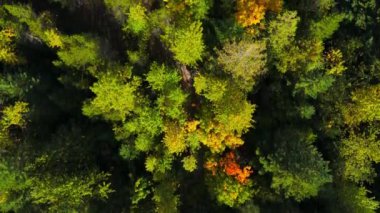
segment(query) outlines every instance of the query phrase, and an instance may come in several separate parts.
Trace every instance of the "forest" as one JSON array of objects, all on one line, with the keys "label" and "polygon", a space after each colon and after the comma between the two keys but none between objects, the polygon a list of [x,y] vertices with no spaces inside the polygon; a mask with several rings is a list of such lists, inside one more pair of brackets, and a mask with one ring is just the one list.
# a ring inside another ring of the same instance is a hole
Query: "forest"
[{"label": "forest", "polygon": [[380,0],[0,0],[0,212],[64,212],[177,213],[257,213],[300,212],[363,213],[380,212],[380,91]]}]

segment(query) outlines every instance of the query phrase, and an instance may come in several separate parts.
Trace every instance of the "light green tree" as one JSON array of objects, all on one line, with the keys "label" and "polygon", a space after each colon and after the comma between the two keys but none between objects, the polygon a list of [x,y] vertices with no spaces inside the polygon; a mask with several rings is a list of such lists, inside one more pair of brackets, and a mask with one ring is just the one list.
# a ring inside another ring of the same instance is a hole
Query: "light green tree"
[{"label": "light green tree", "polygon": [[200,22],[193,22],[188,26],[183,28],[177,29],[170,29],[173,38],[169,40],[170,45],[170,49],[173,53],[176,60],[186,65],[195,65],[197,61],[201,60],[205,47],[202,36],[203,36],[202,32],[203,30],[202,26]]},{"label": "light green tree", "polygon": [[342,140],[340,150],[340,154],[343,159],[344,164],[343,169],[343,177],[347,179],[357,183],[368,182],[372,182],[373,178],[376,176],[376,172],[372,165],[380,162],[380,157],[378,154],[380,150],[380,142],[378,139],[379,133],[376,129],[372,127],[368,133],[357,134],[351,130],[349,137]]},{"label": "light green tree", "polygon": [[[86,102],[83,107],[83,113],[87,116],[91,117],[96,116],[103,116],[106,120],[115,121],[125,121],[126,117],[132,113],[135,108],[137,104],[138,99],[136,95],[136,90],[140,83],[140,80],[133,78],[123,82],[123,78],[111,73],[108,73],[101,77],[90,89],[96,96],[95,98]],[[124,68],[128,70],[130,68]]]},{"label": "light green tree", "polygon": [[342,107],[345,123],[349,125],[357,125],[363,122],[369,122],[376,121],[380,120],[380,99],[377,97],[380,97],[380,84],[375,85],[364,88],[360,88],[352,92],[351,98],[352,102],[347,105]]},{"label": "light green tree", "polygon": [[275,62],[274,62],[276,66],[279,71],[285,73],[289,69],[290,65],[296,63],[293,61],[296,55],[297,56],[299,51],[294,43],[298,24],[301,19],[297,16],[297,12],[293,11],[286,11],[281,14],[274,20],[270,22],[268,27],[269,37],[270,49],[273,55]]},{"label": "light green tree", "polygon": [[231,74],[233,78],[240,85],[244,88],[248,88],[249,91],[252,86],[262,74],[266,72],[266,43],[259,41],[253,41],[243,40],[239,42],[226,43],[222,50],[218,51],[218,61],[223,67],[227,73]]}]

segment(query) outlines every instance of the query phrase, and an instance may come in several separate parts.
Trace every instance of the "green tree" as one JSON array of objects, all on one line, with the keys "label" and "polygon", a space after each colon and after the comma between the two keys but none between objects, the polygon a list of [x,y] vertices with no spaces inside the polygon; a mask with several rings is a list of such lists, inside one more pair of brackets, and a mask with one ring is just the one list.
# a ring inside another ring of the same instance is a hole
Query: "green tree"
[{"label": "green tree", "polygon": [[247,184],[242,184],[233,178],[224,174],[219,174],[207,177],[206,183],[208,184],[211,195],[214,196],[219,203],[232,207],[240,206],[252,198],[253,194],[252,188],[252,183],[250,182]]},{"label": "green tree", "polygon": [[[106,120],[117,121],[124,121],[128,115],[132,113],[136,106],[138,101],[135,93],[140,83],[140,82],[137,78],[133,78],[129,80],[122,73],[120,77],[111,73],[108,73],[103,76],[90,88],[96,96],[95,98],[85,103],[83,107],[83,113],[89,117],[96,116],[103,116]],[[125,68],[127,73],[130,72],[129,68]],[[123,81],[123,77],[126,78]]]},{"label": "green tree", "polygon": [[372,164],[380,162],[380,158],[378,154],[380,147],[380,142],[378,139],[379,134],[377,130],[372,127],[368,133],[357,134],[351,130],[349,137],[342,140],[340,150],[340,154],[344,161],[343,172],[343,177],[347,179],[357,183],[368,182],[372,182],[373,178],[376,177],[376,172],[372,165]]},{"label": "green tree", "polygon": [[98,198],[99,199],[104,199],[108,198],[108,194],[111,192],[110,185],[105,183],[109,175],[102,173],[91,173],[87,176],[82,176],[78,175],[69,177],[65,175],[60,177],[47,175],[42,178],[33,178],[32,180],[30,195],[33,203],[39,205],[47,205],[49,211],[65,211],[69,210],[74,211],[79,211],[84,209],[90,199]]},{"label": "green tree", "polygon": [[19,60],[15,52],[15,44],[14,46],[15,38],[15,31],[10,28],[8,29],[2,29],[0,32],[0,62],[2,62],[12,64],[17,63]]},{"label": "green tree", "polygon": [[356,185],[346,183],[345,185],[341,186],[338,190],[338,198],[339,202],[334,201],[331,205],[333,211],[346,211],[362,213],[374,213],[379,207],[379,202],[373,197],[369,197],[369,191],[365,187],[361,186],[354,186]]},{"label": "green tree", "polygon": [[5,107],[2,111],[2,115],[0,121],[0,149],[4,149],[9,147],[13,145],[12,138],[10,137],[11,129],[15,127],[21,128],[25,127],[27,122],[26,117],[26,116],[29,111],[28,103],[24,102],[15,102],[15,104],[10,106]]},{"label": "green tree", "polygon": [[53,61],[54,65],[62,67],[62,66],[66,66],[70,68],[79,69],[84,69],[98,64],[100,59],[99,52],[100,52],[99,47],[96,41],[87,35],[72,35],[74,36],[63,37],[63,48],[59,49],[57,53],[59,60]]},{"label": "green tree", "polygon": [[177,119],[183,121],[185,116],[183,105],[187,99],[187,95],[181,88],[179,83],[181,79],[177,70],[164,66],[166,65],[158,65],[157,63],[153,63],[148,74],[146,78],[153,90],[160,92],[156,102],[158,107],[163,115],[173,119]]},{"label": "green tree", "polygon": [[22,208],[27,203],[29,198],[25,190],[29,187],[29,182],[28,182],[25,174],[21,171],[14,167],[11,167],[8,163],[1,161],[0,164],[0,177],[2,181],[0,183],[0,211],[6,212],[13,211],[17,211]]},{"label": "green tree", "polygon": [[345,15],[343,14],[331,14],[333,15],[325,16],[320,20],[316,22],[312,22],[310,26],[311,33],[312,37],[318,40],[324,40],[330,38],[333,34],[339,27],[340,22],[344,21]]},{"label": "green tree", "polygon": [[137,34],[142,32],[146,30],[148,26],[148,18],[146,14],[146,10],[142,5],[138,4],[133,6],[132,6],[129,8],[128,19],[126,27],[125,26],[124,30],[130,30],[134,33]]},{"label": "green tree", "polygon": [[376,121],[380,119],[380,101],[378,97],[380,96],[380,84],[376,84],[378,85],[369,86],[366,88],[361,88],[356,90],[352,92],[351,98],[352,102],[347,105],[342,107],[345,122],[349,125],[357,125],[363,122],[369,122]]},{"label": "green tree", "polygon": [[298,24],[301,19],[297,16],[297,12],[293,11],[286,11],[281,14],[274,20],[270,22],[268,29],[269,35],[269,40],[272,54],[274,59],[276,60],[275,63],[276,66],[279,71],[285,73],[288,69],[287,63],[290,63],[285,60],[292,60],[297,53],[294,48],[294,43]]},{"label": "green tree", "polygon": [[274,154],[270,154],[266,158],[262,157],[259,159],[263,166],[263,171],[268,172],[272,174],[272,180],[271,187],[278,193],[283,194],[287,198],[293,198],[297,201],[316,196],[323,185],[332,181],[331,175],[329,173],[328,162],[324,161],[321,155],[313,144],[315,139],[315,135],[311,133],[304,133],[291,129],[276,132],[276,138],[279,143],[276,148]]}]

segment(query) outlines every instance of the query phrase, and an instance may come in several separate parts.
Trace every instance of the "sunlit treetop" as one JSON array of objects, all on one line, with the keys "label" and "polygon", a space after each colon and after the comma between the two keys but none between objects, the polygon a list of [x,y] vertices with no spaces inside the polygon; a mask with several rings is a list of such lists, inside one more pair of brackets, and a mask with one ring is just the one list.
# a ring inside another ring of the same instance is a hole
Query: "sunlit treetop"
[{"label": "sunlit treetop", "polygon": [[137,106],[138,100],[137,96],[136,91],[140,83],[140,80],[136,78],[133,78],[127,81],[114,73],[110,73],[101,77],[90,89],[95,94],[95,98],[85,103],[83,107],[83,113],[88,116],[103,116],[106,120],[117,121],[124,121],[128,115],[130,115]]},{"label": "sunlit treetop", "polygon": [[380,84],[369,86],[370,87],[358,89],[353,92],[351,98],[353,102],[343,107],[343,113],[346,124],[353,126],[360,124],[362,122],[371,122],[380,120]]},{"label": "sunlit treetop", "polygon": [[244,40],[239,42],[227,43],[224,45],[222,50],[218,51],[218,61],[222,66],[227,73],[231,74],[234,80],[245,89],[250,90],[252,86],[262,74],[266,72],[266,46],[265,42],[259,41],[250,41]]},{"label": "sunlit treetop", "polygon": [[188,65],[195,65],[197,61],[201,60],[205,47],[203,40],[203,36],[202,32],[203,30],[202,26],[200,22],[193,22],[187,27],[180,29],[174,29],[169,33],[173,35],[173,39],[169,41],[170,45],[170,49],[173,53],[176,60],[183,64]]},{"label": "sunlit treetop", "polygon": [[281,1],[283,0],[272,0],[266,1],[268,0],[238,0],[237,3],[237,11],[236,15],[237,21],[240,24],[244,27],[247,27],[258,24],[264,19],[267,10],[277,12],[281,11],[283,2]]},{"label": "sunlit treetop", "polygon": [[24,128],[27,123],[27,118],[26,116],[29,111],[29,108],[28,103],[24,102],[15,102],[14,105],[11,105],[4,108],[1,113],[0,126],[0,149],[4,149],[7,148],[12,145],[12,141],[10,135],[10,131],[12,127]]},{"label": "sunlit treetop", "polygon": [[129,10],[128,17],[127,25],[125,26],[124,30],[130,30],[134,33],[137,34],[147,29],[148,25],[148,18],[146,14],[146,8],[139,4],[133,6],[131,6]]},{"label": "sunlit treetop", "polygon": [[14,46],[15,38],[15,32],[13,29],[9,28],[7,29],[2,29],[0,32],[0,62],[2,62],[10,64],[14,64],[18,62],[19,60],[15,52],[15,44]]}]

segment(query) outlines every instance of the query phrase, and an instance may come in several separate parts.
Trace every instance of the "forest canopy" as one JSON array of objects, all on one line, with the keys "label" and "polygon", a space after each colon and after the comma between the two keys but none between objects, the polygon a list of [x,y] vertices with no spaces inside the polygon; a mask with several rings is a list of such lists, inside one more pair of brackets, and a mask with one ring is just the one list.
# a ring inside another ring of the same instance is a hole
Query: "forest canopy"
[{"label": "forest canopy", "polygon": [[380,2],[375,0],[355,0],[347,1],[325,0],[19,0],[0,0],[0,212],[239,212],[377,212],[380,208],[380,26]]}]

